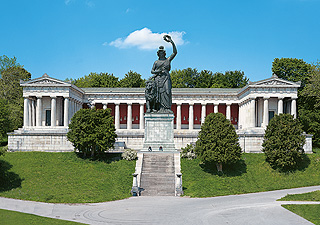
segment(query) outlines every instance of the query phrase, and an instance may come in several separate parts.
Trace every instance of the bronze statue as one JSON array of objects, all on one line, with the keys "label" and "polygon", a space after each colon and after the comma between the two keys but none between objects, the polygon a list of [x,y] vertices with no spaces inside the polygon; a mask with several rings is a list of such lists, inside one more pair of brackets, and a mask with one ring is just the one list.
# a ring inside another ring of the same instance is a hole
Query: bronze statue
[{"label": "bronze statue", "polygon": [[[166,52],[163,46],[160,46],[157,52],[158,58],[154,63],[152,68],[151,73],[154,74],[147,82],[154,82],[156,88],[155,92],[155,96],[153,99],[156,103],[151,105],[147,104],[147,112],[149,112],[172,113],[171,109],[172,101],[172,91],[171,93],[172,85],[171,78],[169,72],[171,68],[171,62],[177,54],[177,50],[175,44],[169,35],[164,35],[164,40],[171,43],[173,48],[173,53],[166,59]],[[147,103],[148,102],[147,96],[146,95]],[[148,106],[149,105],[149,109]]]}]

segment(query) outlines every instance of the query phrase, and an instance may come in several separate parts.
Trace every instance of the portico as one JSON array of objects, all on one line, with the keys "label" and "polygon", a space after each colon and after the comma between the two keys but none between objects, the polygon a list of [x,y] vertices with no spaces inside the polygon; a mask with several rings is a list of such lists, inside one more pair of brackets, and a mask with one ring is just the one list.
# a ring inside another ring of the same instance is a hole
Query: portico
[{"label": "portico", "polygon": [[[144,135],[144,114],[146,110],[144,88],[79,88],[69,83],[52,78],[45,74],[39,78],[22,83],[24,102],[24,123],[23,128],[9,136],[9,148],[16,149],[14,138],[20,135],[19,144],[25,140],[27,134],[45,133],[50,136],[50,133],[61,133],[61,137],[67,144],[66,135],[71,118],[79,109],[94,107],[98,109],[111,109],[119,142],[124,142],[126,147],[137,149],[142,147]],[[172,110],[174,114],[174,137],[177,150],[178,149],[196,141],[198,132],[207,114],[219,112],[225,115],[235,127],[240,137],[240,144],[244,134],[255,133],[260,135],[259,144],[253,147],[256,152],[260,152],[264,130],[273,116],[282,113],[289,113],[296,117],[297,111],[296,101],[297,97],[297,90],[300,84],[280,79],[274,76],[261,81],[249,83],[246,87],[238,89],[208,88],[172,88]],[[24,146],[27,151],[28,146]]]}]

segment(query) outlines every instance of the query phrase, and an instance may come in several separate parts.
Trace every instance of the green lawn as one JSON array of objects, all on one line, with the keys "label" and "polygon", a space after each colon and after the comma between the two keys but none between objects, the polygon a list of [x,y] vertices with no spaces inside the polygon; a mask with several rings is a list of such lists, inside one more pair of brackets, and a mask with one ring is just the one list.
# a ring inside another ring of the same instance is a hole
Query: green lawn
[{"label": "green lawn", "polygon": [[67,203],[84,203],[110,201],[130,197],[130,192],[132,185],[132,174],[135,170],[135,161],[117,160],[110,159],[120,155],[111,154],[103,161],[94,161],[80,158],[74,153],[56,153],[34,152],[7,152],[5,155],[0,157],[0,196],[4,197],[44,202]]},{"label": "green lawn", "polygon": [[74,225],[79,224],[81,223],[76,223],[74,222],[61,220],[43,217],[30,214],[21,213],[19,212],[11,211],[0,209],[0,220],[2,225],[27,225],[31,224],[52,225]]},{"label": "green lawn", "polygon": [[320,201],[320,191],[313,191],[315,192],[311,192],[300,194],[298,194],[288,195],[278,200],[281,201]]},{"label": "green lawn", "polygon": [[[296,205],[281,205],[285,208],[317,225],[320,225],[320,215],[319,217],[320,211],[320,205],[311,205],[313,204],[307,205],[298,205],[294,204]],[[320,191],[315,191],[313,192],[306,193],[300,194],[288,195],[278,200],[283,201],[320,201]]]},{"label": "green lawn", "polygon": [[192,160],[184,159],[181,160],[181,166],[183,177],[183,187],[185,195],[193,197],[207,197],[237,194],[249,193],[276,190],[280,189],[301,187],[305,186],[320,185],[320,154],[318,153],[307,155],[305,160],[298,170],[287,173],[283,173],[273,170],[265,160],[264,154],[259,154],[247,153],[242,155],[242,160],[236,165],[228,167],[224,167],[224,175],[218,175],[215,165],[202,165],[199,159]]}]

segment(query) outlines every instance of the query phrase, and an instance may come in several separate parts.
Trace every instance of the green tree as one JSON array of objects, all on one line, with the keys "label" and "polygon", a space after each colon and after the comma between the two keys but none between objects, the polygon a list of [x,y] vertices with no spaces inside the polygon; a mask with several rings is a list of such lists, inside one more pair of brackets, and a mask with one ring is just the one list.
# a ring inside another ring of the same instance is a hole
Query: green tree
[{"label": "green tree", "polygon": [[66,79],[66,81],[70,81],[75,85],[78,87],[82,88],[93,87],[118,87],[118,78],[113,75],[114,74],[103,73],[97,74],[99,73],[91,73],[88,75],[86,75],[77,79]]},{"label": "green tree", "polygon": [[226,71],[223,75],[223,73],[218,72],[214,74],[212,79],[212,83],[211,87],[214,88],[241,88],[247,85],[249,80],[245,75],[243,71],[240,71],[237,70],[233,71]]},{"label": "green tree", "polygon": [[8,69],[9,68],[18,67],[22,67],[18,62],[17,64],[17,60],[16,57],[10,58],[5,55],[1,56],[0,57],[0,74],[2,77],[2,72]]},{"label": "green tree", "polygon": [[280,58],[275,58],[272,64],[272,72],[278,76],[279,78],[295,82],[301,81],[302,85],[303,88],[308,79],[310,70],[311,70],[311,65],[305,62],[301,59],[291,58],[284,58],[278,59]]},{"label": "green tree", "polygon": [[226,71],[224,74],[219,72],[214,73],[208,70],[203,70],[200,72],[197,71],[197,69],[188,68],[181,70],[174,70],[171,72],[172,86],[175,88],[239,88],[243,87],[248,84],[249,79],[244,75],[244,72],[240,71]]},{"label": "green tree", "polygon": [[139,74],[130,70],[126,75],[125,73],[125,77],[119,81],[119,86],[122,87],[130,88],[133,87],[145,87],[145,80],[141,78],[141,74]]},{"label": "green tree", "polygon": [[31,79],[31,75],[28,71],[21,67],[17,66],[11,67],[5,69],[1,72],[0,87],[0,98],[6,100],[8,105],[10,117],[9,115],[9,122],[10,126],[8,131],[11,131],[17,129],[23,125],[23,95],[22,97],[23,90],[20,84],[20,80],[26,81]]},{"label": "green tree", "polygon": [[0,142],[4,139],[6,139],[7,133],[8,132],[10,131],[10,123],[9,116],[10,114],[9,107],[6,100],[4,99],[0,99]]},{"label": "green tree", "polygon": [[76,112],[72,118],[67,135],[68,140],[72,143],[76,150],[82,153],[86,156],[90,152],[92,157],[96,153],[100,153],[108,150],[114,146],[115,140],[117,136],[115,132],[114,120],[111,114],[111,110],[109,109],[102,110],[90,109],[81,109]]},{"label": "green tree", "polygon": [[299,108],[299,114],[300,120],[303,126],[303,130],[308,133],[313,135],[313,145],[319,148],[320,144],[320,64],[319,62],[312,66],[309,80],[306,84],[305,88],[300,92],[300,98],[304,101],[298,101],[302,103]]},{"label": "green tree", "polygon": [[303,148],[305,141],[305,137],[303,134],[302,126],[298,120],[293,118],[293,116],[289,114],[282,114],[274,116],[270,121],[266,129],[263,144],[263,151],[266,156],[266,161],[269,162],[272,167],[280,169],[281,171],[285,171],[295,169],[299,163],[302,159],[304,153]]},{"label": "green tree", "polygon": [[172,87],[175,88],[193,88],[197,86],[197,80],[199,76],[197,69],[187,68],[188,69],[178,70],[172,70],[170,74],[172,82]]},{"label": "green tree", "polygon": [[206,117],[204,122],[198,135],[198,139],[196,143],[196,151],[201,160],[205,162],[216,163],[218,171],[222,171],[223,164],[230,164],[235,163],[240,160],[241,154],[241,149],[238,140],[238,136],[233,125],[227,120],[223,114],[219,113],[211,113]]}]

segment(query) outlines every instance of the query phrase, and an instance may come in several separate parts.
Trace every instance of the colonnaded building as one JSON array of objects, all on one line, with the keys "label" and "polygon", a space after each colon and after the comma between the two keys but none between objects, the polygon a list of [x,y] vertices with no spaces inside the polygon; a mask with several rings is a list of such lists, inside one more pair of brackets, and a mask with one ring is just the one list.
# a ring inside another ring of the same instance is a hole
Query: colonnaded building
[{"label": "colonnaded building", "polygon": [[[96,107],[98,109],[110,108],[113,116],[118,137],[115,146],[116,151],[125,148],[130,148],[138,150],[142,149],[144,138],[144,114],[146,110],[145,88],[80,88],[70,83],[55,79],[45,74],[41,77],[20,84],[23,88],[24,106],[24,123],[23,127],[9,134],[8,147],[10,151],[74,151],[73,145],[67,140],[68,125],[75,112],[82,108]],[[250,83],[242,88],[172,88],[172,110],[174,114],[174,141],[176,149],[180,149],[188,144],[195,142],[202,123],[203,123],[207,114],[214,112],[222,112],[231,123],[235,126],[243,152],[261,152],[264,131],[270,119],[276,114],[289,113],[296,117],[297,113],[297,91],[301,84],[280,79],[274,75],[270,78]],[[305,152],[312,153],[312,136],[306,134]]]}]

